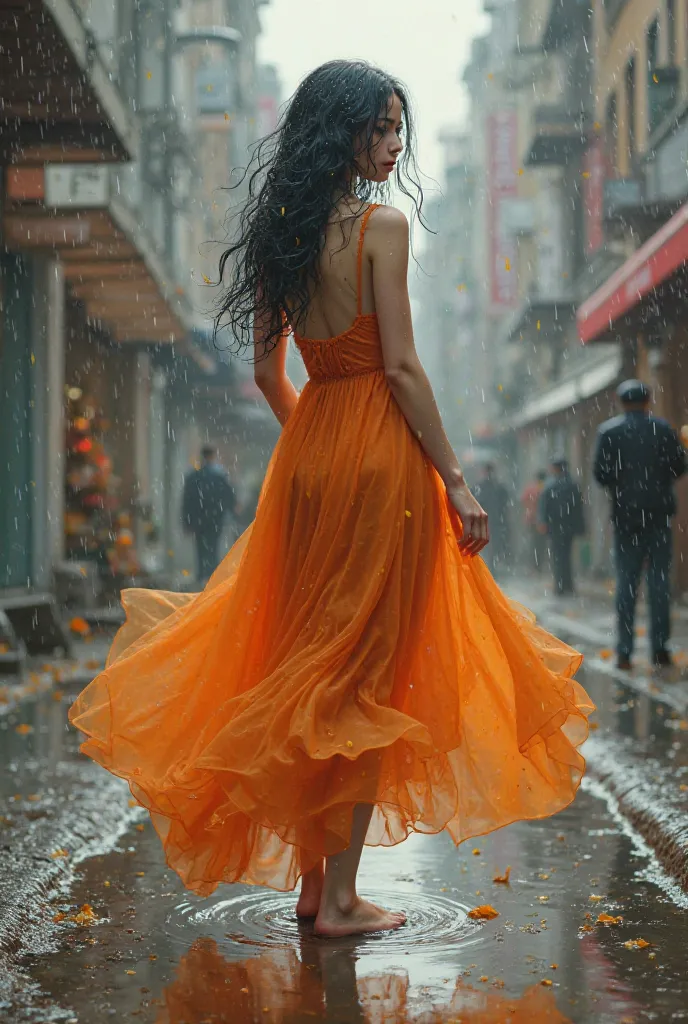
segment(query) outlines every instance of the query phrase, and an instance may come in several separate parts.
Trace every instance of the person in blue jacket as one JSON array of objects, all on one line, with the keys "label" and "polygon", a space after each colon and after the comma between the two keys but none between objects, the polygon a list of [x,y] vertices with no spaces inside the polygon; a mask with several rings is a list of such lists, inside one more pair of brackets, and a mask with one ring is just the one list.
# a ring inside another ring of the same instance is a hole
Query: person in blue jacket
[{"label": "person in blue jacket", "polygon": [[234,515],[236,508],[236,496],[227,473],[218,461],[216,448],[208,444],[201,449],[202,464],[200,468],[190,470],[185,477],[182,504],[182,527],[186,533],[191,533],[195,536],[197,561],[197,576],[200,584],[205,584],[220,562],[219,542],[226,520]]},{"label": "person in blue jacket", "polygon": [[650,390],[641,380],[629,379],[618,386],[617,394],[623,410],[622,414],[603,423],[598,430],[593,470],[595,478],[610,494],[615,540],[617,635],[618,668],[630,670],[634,643],[634,626],[637,591],[643,567],[647,562],[647,573],[652,659],[656,666],[670,665],[672,660],[668,646],[670,635],[670,572],[672,549],[671,520],[676,510],[674,483],[686,471],[686,456],[678,435],[666,421],[649,414]]}]

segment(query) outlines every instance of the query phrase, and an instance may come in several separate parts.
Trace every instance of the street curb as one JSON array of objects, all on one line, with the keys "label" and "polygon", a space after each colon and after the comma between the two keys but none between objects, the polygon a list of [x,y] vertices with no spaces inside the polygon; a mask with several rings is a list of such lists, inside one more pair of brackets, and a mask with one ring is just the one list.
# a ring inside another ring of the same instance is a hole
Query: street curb
[{"label": "street curb", "polygon": [[[95,766],[79,771],[74,764],[67,775],[64,797],[48,816],[32,823],[32,828],[21,827],[5,833],[0,848],[0,1015],[23,990],[26,997],[30,996],[21,961],[27,951],[33,955],[51,951],[55,942],[54,899],[70,889],[75,873],[83,861],[112,848],[142,815],[141,807],[130,808],[128,804],[129,791],[122,780],[107,776]],[[66,848],[67,857],[55,857],[54,851]],[[25,865],[31,865],[31,872],[26,872]]]},{"label": "street curb", "polygon": [[688,892],[688,792],[681,792],[677,785],[670,789],[659,761],[649,758],[639,760],[637,749],[633,753],[631,741],[625,743],[609,735],[589,737],[582,751],[587,763],[587,775],[596,780],[616,800],[619,810],[653,851],[662,867],[684,890]]},{"label": "street curb", "polygon": [[[0,1019],[4,1020],[3,1011],[18,1007],[30,1014],[32,997],[41,998],[38,990],[24,973],[22,958],[28,951],[33,955],[52,951],[55,941],[54,900],[69,889],[80,864],[91,857],[115,847],[133,824],[143,818],[142,808],[130,805],[130,793],[125,781],[108,774],[95,764],[77,754],[73,736],[73,755],[62,762],[46,793],[45,805],[30,805],[35,809],[29,818],[14,818],[9,804],[0,803]],[[49,693],[55,682],[47,671],[46,681],[19,695],[17,702],[0,707],[0,735],[19,716],[39,732],[42,725],[38,712],[42,703],[51,701]],[[68,701],[93,678],[95,672],[77,666],[58,683]],[[29,752],[23,765],[24,782],[39,765],[36,755]],[[55,855],[63,849],[68,856]],[[22,1020],[36,1019],[25,1015]]]}]

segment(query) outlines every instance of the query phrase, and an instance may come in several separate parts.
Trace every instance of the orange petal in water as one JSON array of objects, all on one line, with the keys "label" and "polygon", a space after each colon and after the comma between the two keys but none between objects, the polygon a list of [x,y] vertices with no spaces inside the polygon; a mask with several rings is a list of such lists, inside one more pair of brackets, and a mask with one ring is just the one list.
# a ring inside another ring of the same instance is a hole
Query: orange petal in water
[{"label": "orange petal in water", "polygon": [[70,916],[70,919],[76,923],[82,925],[89,925],[98,919],[92,908],[89,904],[84,904],[77,913]]},{"label": "orange petal in water", "polygon": [[503,884],[509,884],[511,869],[508,865],[503,875],[498,874],[494,876],[493,881],[494,883]]},{"label": "orange petal in water", "polygon": [[475,920],[490,920],[500,915],[491,905],[481,905],[468,912],[468,917]]}]

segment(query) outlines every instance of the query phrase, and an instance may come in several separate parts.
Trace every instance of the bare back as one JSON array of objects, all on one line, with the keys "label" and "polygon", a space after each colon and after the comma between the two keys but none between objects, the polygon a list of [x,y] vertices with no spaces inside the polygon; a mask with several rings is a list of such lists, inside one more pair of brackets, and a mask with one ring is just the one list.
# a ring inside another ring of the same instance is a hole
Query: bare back
[{"label": "bare back", "polygon": [[375,312],[371,261],[367,255],[364,235],[361,256],[361,268],[360,305],[358,291],[358,272],[359,244],[367,222],[366,212],[371,207],[364,207],[356,214],[345,213],[344,219],[331,220],[326,229],[325,241],[320,258],[320,279],[312,298],[306,315],[298,320],[293,326],[300,337],[312,340],[326,340],[344,333],[352,327],[358,315],[369,315]]}]

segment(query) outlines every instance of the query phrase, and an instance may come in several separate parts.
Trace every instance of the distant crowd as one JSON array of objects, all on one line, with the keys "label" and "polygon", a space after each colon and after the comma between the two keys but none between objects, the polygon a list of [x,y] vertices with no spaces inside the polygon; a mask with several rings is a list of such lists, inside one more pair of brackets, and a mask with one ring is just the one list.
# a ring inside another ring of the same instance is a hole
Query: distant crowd
[{"label": "distant crowd", "polygon": [[[686,471],[686,455],[679,436],[667,422],[649,413],[650,391],[640,380],[623,381],[617,391],[622,413],[602,424],[598,430],[593,467],[594,479],[608,492],[614,535],[614,560],[616,577],[617,661],[619,669],[630,670],[634,643],[635,606],[641,574],[646,568],[650,622],[651,657],[656,667],[670,665],[670,578],[672,535],[671,522],[676,510],[674,483]],[[527,565],[540,573],[549,563],[553,578],[553,594],[561,597],[574,594],[572,554],[574,539],[586,532],[585,504],[579,485],[572,479],[566,458],[558,454],[550,459],[549,469],[538,472],[521,493],[524,546],[523,557]],[[474,490],[489,518],[491,539],[483,557],[497,577],[515,562],[510,525],[511,500],[504,484],[498,479],[494,463],[488,462],[481,468],[481,477]]]}]

